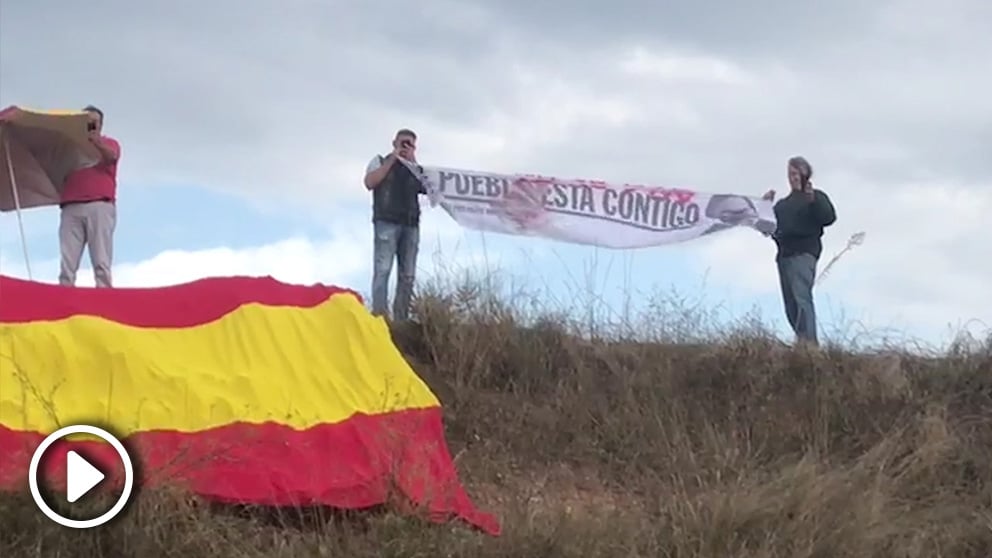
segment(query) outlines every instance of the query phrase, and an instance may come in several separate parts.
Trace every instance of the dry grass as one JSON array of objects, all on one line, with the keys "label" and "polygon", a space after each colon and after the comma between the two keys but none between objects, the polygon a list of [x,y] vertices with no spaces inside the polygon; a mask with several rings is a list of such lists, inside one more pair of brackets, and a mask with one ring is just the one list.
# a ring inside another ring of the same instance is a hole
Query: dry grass
[{"label": "dry grass", "polygon": [[266,514],[210,508],[180,494],[143,493],[127,515],[107,528],[81,532],[58,528],[38,513],[27,496],[0,498],[0,557],[42,557],[432,557],[775,557],[984,558],[992,555],[992,342],[979,352],[925,357],[894,351],[860,355],[831,347],[822,352],[786,348],[754,326],[689,345],[669,320],[629,327],[625,336],[589,335],[588,322],[583,327],[484,295],[488,290],[457,287],[427,290],[417,304],[421,324],[395,332],[398,344],[445,404],[449,443],[470,494],[484,508],[499,513],[506,533],[494,539],[457,525],[438,526],[390,513],[343,516],[303,513]]}]

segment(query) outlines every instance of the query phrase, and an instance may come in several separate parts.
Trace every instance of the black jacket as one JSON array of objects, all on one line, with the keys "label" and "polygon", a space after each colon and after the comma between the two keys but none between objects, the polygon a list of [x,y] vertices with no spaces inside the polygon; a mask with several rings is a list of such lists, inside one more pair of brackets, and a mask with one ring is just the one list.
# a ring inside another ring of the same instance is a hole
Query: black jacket
[{"label": "black jacket", "polygon": [[780,200],[775,204],[774,209],[777,225],[774,238],[778,247],[777,259],[805,253],[812,255],[818,260],[822,252],[822,237],[825,229],[836,221],[835,209],[827,194],[814,188],[814,198],[811,202],[802,191],[792,191],[790,195]]}]

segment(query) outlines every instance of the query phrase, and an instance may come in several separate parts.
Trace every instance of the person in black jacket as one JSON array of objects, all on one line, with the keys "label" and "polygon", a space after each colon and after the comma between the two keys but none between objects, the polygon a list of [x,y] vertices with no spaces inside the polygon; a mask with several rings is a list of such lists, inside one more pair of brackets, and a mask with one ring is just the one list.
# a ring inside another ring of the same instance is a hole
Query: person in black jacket
[{"label": "person in black jacket", "polygon": [[[822,237],[825,229],[836,221],[835,209],[828,195],[821,190],[814,188],[811,180],[813,172],[811,165],[805,158],[798,156],[788,160],[787,169],[791,193],[774,204],[774,211],[777,224],[773,237],[777,245],[776,259],[786,316],[799,341],[818,346],[816,317],[813,290],[817,264],[822,252]],[[764,195],[765,200],[774,200],[775,191],[771,190]]]},{"label": "person in black jacket", "polygon": [[416,161],[416,134],[408,129],[402,129],[396,134],[392,143],[393,151],[386,156],[376,155],[367,166],[364,182],[365,186],[373,194],[373,210],[374,246],[372,292],[372,314],[388,317],[388,283],[394,258],[398,268],[392,319],[399,321],[407,320],[414,285],[419,243],[420,200],[418,196],[427,192],[420,180],[401,159],[419,167]]}]

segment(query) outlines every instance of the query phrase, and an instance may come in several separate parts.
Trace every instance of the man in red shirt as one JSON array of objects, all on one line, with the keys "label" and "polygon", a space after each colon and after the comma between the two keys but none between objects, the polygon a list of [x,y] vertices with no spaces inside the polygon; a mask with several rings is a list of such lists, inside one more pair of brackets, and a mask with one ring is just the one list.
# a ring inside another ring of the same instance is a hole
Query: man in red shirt
[{"label": "man in red shirt", "polygon": [[75,171],[65,178],[60,202],[61,218],[59,233],[61,257],[60,285],[74,286],[84,247],[88,245],[90,258],[97,287],[112,287],[111,271],[113,251],[113,236],[116,223],[116,211],[117,167],[121,152],[120,144],[113,138],[102,135],[103,111],[91,105],[83,109],[89,116],[89,139],[101,154],[101,159],[95,166]]}]

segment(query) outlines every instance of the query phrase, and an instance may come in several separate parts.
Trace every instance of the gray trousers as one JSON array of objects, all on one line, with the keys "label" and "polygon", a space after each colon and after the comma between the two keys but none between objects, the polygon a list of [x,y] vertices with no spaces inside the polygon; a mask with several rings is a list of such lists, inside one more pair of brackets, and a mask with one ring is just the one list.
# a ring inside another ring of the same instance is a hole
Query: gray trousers
[{"label": "gray trousers", "polygon": [[116,207],[114,203],[103,201],[66,204],[62,209],[59,231],[59,236],[61,255],[61,268],[59,278],[59,284],[67,286],[74,286],[84,247],[88,246],[90,259],[93,268],[96,287],[112,287],[113,236],[116,224]]},{"label": "gray trousers", "polygon": [[778,259],[778,271],[786,316],[798,340],[818,344],[816,318],[813,291],[817,262],[816,258],[809,254],[799,254]]},{"label": "gray trousers", "polygon": [[374,244],[372,294],[372,314],[379,316],[387,316],[388,308],[388,285],[394,258],[398,266],[395,297],[393,307],[393,318],[399,321],[408,320],[410,303],[413,291],[419,245],[419,227],[378,221],[374,223]]}]

